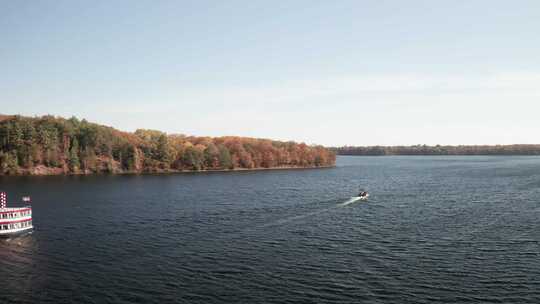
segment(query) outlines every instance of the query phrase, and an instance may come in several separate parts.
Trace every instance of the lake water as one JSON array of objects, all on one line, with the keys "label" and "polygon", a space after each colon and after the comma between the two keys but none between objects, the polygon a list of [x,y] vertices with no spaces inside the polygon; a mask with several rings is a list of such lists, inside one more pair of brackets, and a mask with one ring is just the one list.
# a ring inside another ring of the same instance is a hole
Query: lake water
[{"label": "lake water", "polygon": [[[13,200],[25,195],[32,195],[35,231],[32,235],[0,241],[0,303],[366,303],[540,303],[540,157],[437,156],[433,157],[339,157],[336,168],[330,169],[130,176],[20,177],[0,177],[0,186]],[[347,203],[360,186],[370,191],[370,201]]]}]

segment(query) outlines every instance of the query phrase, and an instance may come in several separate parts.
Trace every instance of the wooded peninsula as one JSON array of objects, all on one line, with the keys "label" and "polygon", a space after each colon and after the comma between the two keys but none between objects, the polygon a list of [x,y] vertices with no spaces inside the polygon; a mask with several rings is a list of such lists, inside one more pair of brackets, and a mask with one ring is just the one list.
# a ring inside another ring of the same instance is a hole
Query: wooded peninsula
[{"label": "wooded peninsula", "polygon": [[540,155],[540,145],[531,145],[522,144],[520,145],[461,145],[457,146],[443,145],[429,146],[425,145],[403,146],[345,146],[330,149],[339,155],[375,156],[394,155]]},{"label": "wooded peninsula", "polygon": [[236,170],[282,168],[309,168],[333,166],[335,162],[335,153],[321,146],[312,146],[301,143],[276,141],[272,140],[230,136],[222,137],[198,137],[163,133],[159,131],[139,129],[133,133],[120,131],[113,128],[74,118],[66,119],[52,116],[30,117],[0,115],[0,175],[41,175],[64,174],[121,173],[141,173],[216,170]]}]

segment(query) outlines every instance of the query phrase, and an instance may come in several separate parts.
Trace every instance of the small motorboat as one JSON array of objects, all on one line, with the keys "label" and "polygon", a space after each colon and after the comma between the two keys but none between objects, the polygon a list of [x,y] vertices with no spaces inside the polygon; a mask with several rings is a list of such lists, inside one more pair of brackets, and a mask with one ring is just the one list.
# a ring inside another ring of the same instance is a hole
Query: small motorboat
[{"label": "small motorboat", "polygon": [[369,193],[366,191],[361,191],[358,195],[357,197],[361,200],[367,200],[369,197]]}]

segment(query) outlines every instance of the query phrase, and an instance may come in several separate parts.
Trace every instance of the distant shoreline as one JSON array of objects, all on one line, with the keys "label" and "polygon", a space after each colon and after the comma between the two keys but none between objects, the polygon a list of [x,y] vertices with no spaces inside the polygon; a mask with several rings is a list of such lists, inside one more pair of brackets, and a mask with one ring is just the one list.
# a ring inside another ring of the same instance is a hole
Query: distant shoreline
[{"label": "distant shoreline", "polygon": [[431,146],[425,145],[403,146],[346,146],[329,148],[336,154],[342,156],[432,156],[520,156],[531,156],[540,155],[540,144],[514,144],[512,145],[459,145],[455,146],[447,145],[441,145]]},{"label": "distant shoreline", "polygon": [[540,157],[540,154],[398,154],[376,155],[367,155],[341,154],[337,154],[337,156],[363,157],[383,157],[404,156],[411,157],[432,156],[436,157],[453,156],[461,156],[465,157],[472,156],[491,156],[495,157],[512,156],[533,157],[535,156]]}]

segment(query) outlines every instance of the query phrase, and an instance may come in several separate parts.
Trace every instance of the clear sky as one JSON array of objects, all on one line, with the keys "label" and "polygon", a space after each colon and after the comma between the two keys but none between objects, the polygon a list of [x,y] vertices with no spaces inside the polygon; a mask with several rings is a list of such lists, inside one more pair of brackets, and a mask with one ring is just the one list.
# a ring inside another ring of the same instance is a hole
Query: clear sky
[{"label": "clear sky", "polygon": [[129,131],[139,128],[157,129],[171,133],[214,136],[236,135],[300,141],[329,145],[476,144],[540,143],[540,1],[314,1],[0,1],[0,113],[6,114],[75,116]]}]

